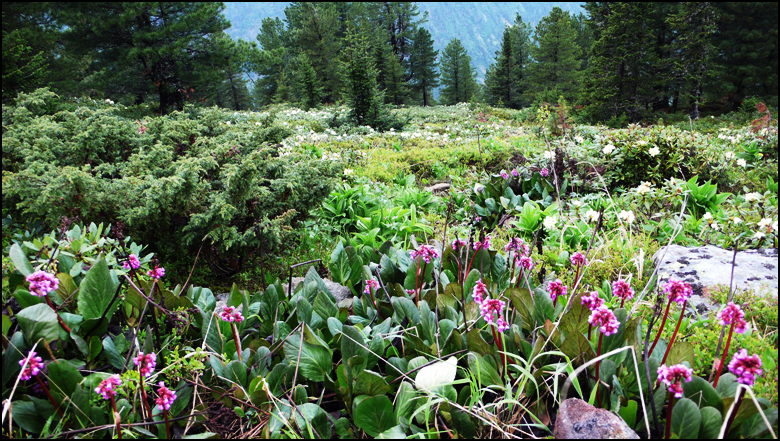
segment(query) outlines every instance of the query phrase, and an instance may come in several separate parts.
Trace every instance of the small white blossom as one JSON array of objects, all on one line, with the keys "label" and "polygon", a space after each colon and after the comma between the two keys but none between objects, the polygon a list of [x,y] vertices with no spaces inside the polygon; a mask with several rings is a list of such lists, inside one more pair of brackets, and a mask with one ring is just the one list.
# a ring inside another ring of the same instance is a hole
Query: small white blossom
[{"label": "small white blossom", "polygon": [[712,214],[709,212],[706,212],[702,218],[704,220],[712,220],[713,218]]},{"label": "small white blossom", "polygon": [[735,158],[735,153],[732,151],[727,151],[724,156],[727,160],[731,160]]},{"label": "small white blossom", "polygon": [[649,149],[648,153],[653,157],[658,156],[656,155],[660,154],[660,149],[657,147],[653,147]]},{"label": "small white blossom", "polygon": [[545,218],[543,224],[546,230],[552,230],[556,228],[557,221],[557,217],[553,215]]},{"label": "small white blossom", "polygon": [[576,142],[580,144],[584,142],[584,141],[583,137],[582,137],[578,135],[574,138]]},{"label": "small white blossom", "polygon": [[765,237],[765,233],[759,231],[755,233],[753,237],[755,239],[762,239]]},{"label": "small white blossom", "polygon": [[545,151],[543,155],[545,159],[554,160],[555,158],[555,153],[551,151]]},{"label": "small white blossom", "polygon": [[580,207],[582,206],[582,202],[578,200],[573,200],[572,202],[571,200],[571,205],[572,205],[576,207]]},{"label": "small white blossom", "polygon": [[623,220],[630,224],[634,222],[635,218],[634,212],[630,211],[623,210],[618,214],[618,218]]},{"label": "small white blossom", "polygon": [[762,195],[758,193],[754,192],[750,193],[747,193],[744,198],[746,202],[754,202],[759,201],[762,199]]},{"label": "small white blossom", "polygon": [[720,230],[720,226],[718,225],[717,221],[713,221],[710,225],[710,226],[712,229],[717,231]]},{"label": "small white blossom", "polygon": [[608,155],[612,153],[615,149],[615,146],[611,144],[607,144],[603,149],[602,151],[603,153]]},{"label": "small white blossom", "polygon": [[643,195],[648,193],[652,191],[652,183],[648,182],[642,182],[641,184],[636,190],[638,194]]},{"label": "small white blossom", "polygon": [[741,158],[737,160],[737,164],[742,167],[746,167],[747,165],[746,161],[742,158]]},{"label": "small white blossom", "polygon": [[735,216],[731,218],[732,223],[735,223],[733,224],[738,225],[742,223],[743,222],[741,218]]},{"label": "small white blossom", "polygon": [[344,169],[344,175],[345,175],[349,176],[354,175],[354,170],[352,169]]},{"label": "small white blossom", "polygon": [[585,217],[588,221],[589,222],[593,222],[597,221],[599,217],[599,213],[594,210],[590,209],[585,215]]},{"label": "small white blossom", "polygon": [[647,145],[647,141],[645,140],[641,140],[637,142],[639,144],[637,145],[643,146]]}]

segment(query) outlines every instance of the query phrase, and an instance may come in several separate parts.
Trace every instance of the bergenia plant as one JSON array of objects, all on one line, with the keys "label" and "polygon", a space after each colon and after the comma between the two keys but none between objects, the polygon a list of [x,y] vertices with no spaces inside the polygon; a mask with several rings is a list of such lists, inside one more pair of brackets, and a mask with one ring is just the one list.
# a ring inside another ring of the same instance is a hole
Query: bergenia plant
[{"label": "bergenia plant", "polygon": [[[762,359],[756,354],[748,356],[747,350],[741,348],[734,356],[728,366],[730,372],[736,376],[739,383],[749,387],[753,386],[756,378],[762,375]],[[739,410],[744,395],[744,391],[740,390],[736,400],[735,406],[727,423],[725,432],[727,434]]]},{"label": "bergenia plant", "polygon": [[230,306],[226,306],[220,314],[219,312],[219,317],[224,321],[230,323],[233,334],[234,339],[239,361],[242,361],[242,351],[238,331],[236,324],[241,322],[245,319],[240,312],[235,309],[237,308]]},{"label": "bergenia plant", "polygon": [[39,270],[26,277],[26,280],[30,283],[29,288],[29,292],[33,295],[45,298],[48,305],[54,310],[60,325],[68,334],[72,331],[64,322],[49,298],[48,293],[58,290],[59,284],[59,279],[54,275],[44,271]]},{"label": "bergenia plant", "polygon": [[[730,326],[729,330],[729,334],[725,345],[723,354],[718,365],[717,372],[713,384],[716,388],[722,371],[723,365],[728,355],[729,346],[734,332],[744,334],[747,330],[747,323],[744,318],[744,313],[740,307],[733,302],[729,302],[718,314],[719,323],[723,326]],[[730,368],[732,372],[734,371]]]},{"label": "bergenia plant", "polygon": [[63,414],[58,405],[52,396],[48,388],[38,375],[44,367],[43,359],[34,351],[30,351],[26,357],[19,361],[20,366],[22,366],[22,371],[20,375],[20,379],[25,381],[29,380],[33,377],[35,377],[41,389],[46,395],[55,408],[59,416],[63,419]]},{"label": "bergenia plant", "polygon": [[175,391],[168,389],[163,381],[158,382],[159,388],[157,392],[158,396],[159,397],[155,400],[159,410],[161,410],[164,416],[166,427],[166,432],[167,438],[171,439],[170,432],[169,422],[168,417],[168,411],[170,410],[171,406],[177,397]]},{"label": "bergenia plant", "polygon": [[629,283],[621,279],[613,282],[612,287],[612,291],[613,295],[621,299],[620,308],[623,308],[624,304],[626,300],[631,300],[634,296],[634,290],[631,288]]},{"label": "bergenia plant", "polygon": [[[619,328],[620,324],[613,312],[605,306],[601,305],[593,310],[590,315],[588,321],[593,327],[599,327],[601,334],[600,332],[597,348],[597,358],[601,355],[602,340],[605,335],[608,336],[617,333]],[[596,364],[596,396],[598,401],[598,391],[600,376],[600,359]]]},{"label": "bergenia plant", "polygon": [[682,398],[683,394],[682,381],[688,382],[692,381],[692,376],[693,370],[681,364],[679,364],[668,367],[663,363],[657,370],[658,376],[658,381],[664,383],[668,388],[669,400],[667,406],[667,414],[665,438],[670,439],[671,432],[672,410],[674,406],[674,398]]},{"label": "bergenia plant", "polygon": [[120,376],[115,374],[104,380],[96,387],[95,392],[103,397],[104,400],[110,400],[114,414],[114,418],[116,422],[116,432],[118,439],[122,439],[122,434],[120,424],[120,418],[116,407],[116,403],[114,398],[117,392],[118,387],[122,384]]},{"label": "bergenia plant", "polygon": [[482,317],[489,325],[494,338],[494,342],[499,349],[502,364],[506,369],[506,361],[504,352],[503,339],[498,337],[506,330],[510,327],[503,318],[504,310],[507,303],[499,299],[492,299],[488,297],[489,294],[486,285],[479,279],[474,288],[473,296],[474,300],[480,308]]},{"label": "bergenia plant", "polygon": [[[592,312],[604,304],[604,300],[599,297],[599,293],[597,291],[593,291],[586,295],[581,296],[581,304],[585,306]],[[588,340],[590,341],[592,333],[592,325],[589,321],[588,330]]]},{"label": "bergenia plant", "polygon": [[550,295],[553,302],[553,307],[555,307],[557,300],[557,298],[563,296],[567,295],[568,289],[566,285],[559,279],[555,279],[557,280],[549,282],[548,287],[548,291]]},{"label": "bergenia plant", "polygon": [[[422,267],[422,273],[424,278],[426,267],[431,261],[439,256],[438,252],[432,247],[425,245],[421,246],[419,251],[413,250],[410,251],[410,255],[413,260],[418,259],[418,258],[425,262]],[[421,272],[419,262],[418,260],[415,284],[417,306],[419,306],[419,301],[422,285],[419,281],[419,277]]]},{"label": "bergenia plant", "polygon": [[675,302],[681,305],[680,317],[676,328],[667,346],[667,350],[663,358],[662,363],[664,363],[673,344],[683,317],[688,298],[692,295],[693,291],[689,284],[682,281],[670,278],[668,282],[663,285],[663,291],[668,294],[668,303],[657,335],[648,353],[652,353],[659,340],[665,325],[669,312],[672,303]]},{"label": "bergenia plant", "polygon": [[154,371],[156,367],[156,354],[153,352],[146,354],[139,352],[137,356],[133,360],[134,364],[138,367],[140,380],[140,386],[143,404],[148,416],[151,417],[151,413],[148,402],[147,396],[144,385],[144,378],[148,378]]}]

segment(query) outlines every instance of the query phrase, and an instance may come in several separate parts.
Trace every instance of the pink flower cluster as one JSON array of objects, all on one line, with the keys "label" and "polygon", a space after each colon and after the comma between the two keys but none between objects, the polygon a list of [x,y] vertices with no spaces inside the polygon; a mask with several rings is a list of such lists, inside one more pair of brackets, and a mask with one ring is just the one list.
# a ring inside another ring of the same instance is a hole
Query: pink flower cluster
[{"label": "pink flower cluster", "polygon": [[149,377],[154,371],[156,367],[156,359],[157,357],[155,353],[144,354],[143,352],[139,352],[137,357],[133,359],[135,365],[139,367],[140,374],[144,377]]},{"label": "pink flower cluster", "polygon": [[424,245],[421,246],[419,251],[413,250],[410,251],[410,255],[413,260],[419,257],[427,263],[430,263],[432,258],[435,258],[439,256],[438,252],[432,247]]},{"label": "pink flower cluster", "polygon": [[26,281],[30,282],[29,289],[30,293],[36,296],[41,297],[45,296],[50,292],[58,289],[59,280],[52,274],[39,270],[26,277]]},{"label": "pink flower cluster", "polygon": [[587,295],[583,295],[581,299],[581,304],[586,306],[590,311],[592,311],[598,308],[604,304],[604,300],[600,298],[597,291],[592,291]]},{"label": "pink flower cluster", "polygon": [[138,258],[135,254],[130,254],[127,261],[123,262],[123,268],[126,269],[137,269],[139,268],[141,263],[140,262]]},{"label": "pink flower cluster", "polygon": [[549,172],[547,168],[543,168],[540,172],[540,175],[543,177],[547,177],[549,174]]},{"label": "pink flower cluster", "polygon": [[693,289],[689,284],[682,281],[670,278],[668,282],[663,285],[663,291],[668,294],[670,300],[676,302],[681,305],[683,305],[693,293]]},{"label": "pink flower cluster", "polygon": [[121,384],[121,379],[118,374],[114,374],[105,380],[103,380],[95,390],[96,393],[100,395],[106,400],[110,399],[116,395],[117,389]]},{"label": "pink flower cluster", "polygon": [[244,319],[241,313],[237,311],[235,307],[229,306],[225,306],[223,311],[219,313],[220,318],[224,321],[228,322],[232,322],[241,323]]},{"label": "pink flower cluster", "polygon": [[30,351],[27,357],[19,361],[20,366],[24,366],[26,361],[27,365],[23,370],[20,376],[21,380],[28,380],[37,375],[44,366],[42,358],[34,351]]},{"label": "pink flower cluster", "polygon": [[587,264],[587,260],[584,254],[580,252],[577,252],[572,255],[570,259],[572,264],[576,266],[583,266]]},{"label": "pink flower cluster", "polygon": [[152,270],[148,271],[147,275],[157,280],[158,280],[165,275],[165,269],[162,267],[157,266]]},{"label": "pink flower cluster", "polygon": [[729,302],[725,308],[718,313],[718,318],[721,325],[734,325],[734,330],[738,333],[744,334],[747,330],[747,323],[744,319],[744,313],[739,306],[732,302]]},{"label": "pink flower cluster", "polygon": [[364,289],[364,294],[370,294],[370,289],[372,288],[376,289],[380,287],[379,282],[373,279],[371,279],[366,281],[366,285]]},{"label": "pink flower cluster", "polygon": [[593,310],[592,311],[588,321],[592,326],[598,326],[605,337],[617,333],[620,325],[613,312],[605,306],[601,305]]},{"label": "pink flower cluster", "polygon": [[515,258],[514,262],[516,266],[519,266],[526,270],[529,270],[534,267],[534,263],[530,256],[530,246],[520,238],[512,238],[504,248],[507,253],[513,252]]},{"label": "pink flower cluster", "polygon": [[158,382],[159,388],[157,392],[158,396],[155,402],[161,411],[165,411],[170,410],[171,406],[177,397],[175,391],[168,389],[163,381]]},{"label": "pink flower cluster", "polygon": [[507,303],[499,299],[494,299],[486,298],[487,293],[488,295],[487,287],[480,278],[477,282],[474,288],[473,297],[475,301],[479,306],[483,317],[487,323],[496,326],[499,332],[502,332],[510,328],[509,326],[502,317],[506,304]]},{"label": "pink flower cluster", "polygon": [[490,248],[491,244],[491,238],[488,234],[483,241],[476,241],[473,246],[474,251],[475,250],[479,250],[481,248],[486,250]]},{"label": "pink flower cluster", "polygon": [[555,301],[559,296],[563,296],[567,295],[567,288],[560,279],[556,279],[548,284],[548,290],[550,294],[552,300]]},{"label": "pink flower cluster", "polygon": [[519,176],[519,173],[517,169],[516,168],[511,171],[512,176],[517,177]]},{"label": "pink flower cluster", "polygon": [[504,170],[503,169],[500,173],[501,177],[506,180],[510,179],[509,178],[509,174]]},{"label": "pink flower cluster", "polygon": [[452,249],[456,251],[457,251],[463,247],[467,247],[467,243],[461,240],[456,238],[452,243]]},{"label": "pink flower cluster", "polygon": [[670,367],[668,367],[664,364],[657,369],[658,376],[658,380],[666,384],[670,392],[672,392],[677,399],[683,397],[682,380],[684,379],[686,383],[692,381],[692,376],[693,370],[681,364],[674,365]]},{"label": "pink flower cluster", "polygon": [[735,354],[728,366],[730,372],[737,376],[737,381],[744,385],[751,386],[754,384],[756,377],[760,376],[763,372],[761,368],[762,364],[760,357],[756,354],[748,356],[746,349],[742,349]]},{"label": "pink flower cluster", "polygon": [[618,297],[625,301],[630,300],[634,297],[634,290],[630,286],[630,284],[623,280],[618,280],[612,283],[612,291],[613,295]]}]

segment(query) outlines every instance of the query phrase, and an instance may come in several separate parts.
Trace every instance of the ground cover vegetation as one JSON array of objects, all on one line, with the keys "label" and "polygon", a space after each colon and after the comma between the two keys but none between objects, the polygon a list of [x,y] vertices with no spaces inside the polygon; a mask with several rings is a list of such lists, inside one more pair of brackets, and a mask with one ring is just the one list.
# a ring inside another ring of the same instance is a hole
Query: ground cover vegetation
[{"label": "ground cover vegetation", "polygon": [[[220,5],[137,5],[118,14],[110,3],[91,10],[56,4],[4,15],[4,39],[59,35],[57,53],[33,48],[34,39],[4,54],[4,61],[19,68],[3,78],[3,432],[13,437],[394,437],[545,437],[551,435],[561,401],[575,396],[617,414],[643,438],[777,437],[777,299],[715,286],[704,294],[721,305],[706,316],[686,308],[692,288],[682,280],[658,280],[652,257],[663,245],[713,245],[729,249],[777,248],[777,108],[759,89],[741,90],[735,110],[710,107],[712,81],[701,72],[728,65],[717,47],[734,31],[712,32],[726,6],[673,4],[658,23],[686,27],[697,48],[663,49],[686,54],[667,66],[692,112],[653,113],[653,101],[620,98],[629,77],[600,83],[620,104],[588,108],[580,95],[590,80],[571,61],[585,55],[574,46],[591,39],[587,68],[605,68],[595,47],[608,43],[606,23],[629,23],[611,14],[640,13],[623,4],[588,4],[591,18],[584,22],[555,9],[535,32],[519,18],[508,28],[491,75],[510,75],[510,91],[491,102],[497,80],[476,88],[467,54],[454,40],[442,54],[441,77],[432,65],[436,56],[415,7],[408,3],[323,5],[291,4],[287,20],[264,20],[259,48],[221,37]],[[85,59],[87,41],[116,38],[124,23],[133,31]],[[565,41],[567,67],[537,64]],[[771,89],[771,63],[746,84]],[[249,93],[241,73],[266,68]],[[429,106],[437,80],[449,105]],[[59,80],[63,62],[86,77]],[[678,90],[657,82],[657,98]],[[352,294],[346,298],[324,279],[338,283]],[[235,56],[228,47],[243,47],[252,56]],[[730,82],[731,73],[716,76],[718,85]],[[192,31],[194,22],[214,27]],[[560,84],[539,83],[555,76]]]}]

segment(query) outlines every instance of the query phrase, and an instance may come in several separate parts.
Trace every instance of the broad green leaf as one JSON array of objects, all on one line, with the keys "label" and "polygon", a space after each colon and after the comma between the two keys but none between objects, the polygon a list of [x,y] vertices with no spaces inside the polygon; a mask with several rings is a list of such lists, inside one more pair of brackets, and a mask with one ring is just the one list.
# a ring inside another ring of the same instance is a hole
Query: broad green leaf
[{"label": "broad green leaf", "polygon": [[504,383],[493,365],[488,362],[481,356],[473,352],[469,352],[468,357],[468,362],[469,368],[474,376],[477,378],[482,387],[498,386],[503,387]]},{"label": "broad green leaf", "polygon": [[686,398],[681,398],[676,403],[672,411],[671,431],[681,439],[694,439],[698,438],[702,417],[701,412],[694,402]]},{"label": "broad green leaf", "polygon": [[382,395],[380,396],[370,397],[363,400],[357,405],[354,415],[354,421],[357,426],[365,431],[370,437],[376,437],[381,433],[391,428],[397,424],[397,419],[393,412],[393,404],[387,396]]},{"label": "broad green leaf", "polygon": [[284,345],[284,350],[285,358],[293,365],[300,360],[299,367],[299,373],[309,380],[314,381],[323,381],[329,375],[333,368],[332,361],[332,354],[330,350],[324,347],[312,344],[302,340],[300,334],[289,335]]},{"label": "broad green leaf", "polygon": [[36,296],[30,293],[27,289],[19,288],[14,291],[13,296],[17,301],[19,307],[23,309],[31,306],[43,303],[44,304],[47,302],[41,297]]},{"label": "broad green leaf", "polygon": [[700,377],[694,376],[690,382],[683,382],[683,391],[684,397],[690,399],[701,408],[708,406],[716,408],[718,411],[723,412],[723,400],[711,383]]},{"label": "broad green leaf", "polygon": [[10,248],[9,253],[9,257],[14,266],[15,269],[24,276],[28,276],[34,272],[33,268],[25,254],[21,248],[16,242]]},{"label": "broad green leaf", "polygon": [[[102,317],[105,311],[111,306],[112,300],[118,305],[118,300],[114,300],[114,296],[116,288],[113,282],[105,259],[101,259],[92,266],[85,276],[81,283],[78,301],[79,313],[87,320]],[[105,318],[110,320],[114,308],[112,306]]]},{"label": "broad green leaf", "polygon": [[363,334],[353,326],[345,325],[342,328],[341,345],[342,360],[348,360],[354,356],[359,356],[366,360],[368,355],[367,346]]},{"label": "broad green leaf", "polygon": [[723,421],[721,412],[712,407],[707,406],[700,409],[701,415],[701,424],[699,434],[699,439],[715,439],[717,438]]},{"label": "broad green leaf", "polygon": [[396,322],[401,323],[406,316],[409,320],[409,326],[414,326],[418,324],[420,320],[420,313],[414,302],[412,300],[402,297],[394,297],[390,300],[394,306],[398,316]]},{"label": "broad green leaf", "polygon": [[327,320],[330,318],[336,317],[338,314],[338,308],[327,293],[323,292],[319,292],[316,297],[313,304],[313,310],[322,318]]},{"label": "broad green leaf", "polygon": [[464,282],[464,288],[466,299],[467,304],[473,301],[473,289],[476,284],[482,277],[481,273],[477,269],[472,269],[468,274]]},{"label": "broad green leaf", "polygon": [[169,416],[174,418],[190,407],[190,403],[193,392],[193,386],[188,385],[178,388],[176,391],[177,396],[174,402],[173,402],[169,411]]},{"label": "broad green leaf", "polygon": [[340,241],[332,252],[329,264],[329,268],[334,281],[338,283],[346,286],[351,274],[351,268],[348,257],[343,245],[343,242]]},{"label": "broad green leaf", "polygon": [[69,396],[72,394],[76,387],[83,379],[77,368],[72,364],[64,360],[58,360],[47,365],[49,381],[49,387],[52,393],[57,393],[60,397]]},{"label": "broad green leaf", "polygon": [[737,385],[737,379],[735,375],[730,373],[727,373],[720,376],[716,390],[722,398],[730,397],[734,397],[736,393]]},{"label": "broad green leaf", "polygon": [[384,377],[371,371],[364,370],[358,374],[354,381],[353,391],[353,395],[367,395],[371,396],[384,395],[391,392],[391,388],[385,380]]},{"label": "broad green leaf", "polygon": [[481,355],[485,355],[493,353],[495,350],[495,346],[492,345],[484,340],[480,333],[479,329],[471,329],[466,336],[467,347],[469,350]]},{"label": "broad green leaf", "polygon": [[21,310],[16,316],[29,347],[31,347],[38,339],[42,338],[49,342],[59,339],[59,326],[56,313],[46,304],[37,304]]},{"label": "broad green leaf", "polygon": [[48,404],[51,408],[51,413],[47,414],[39,414],[35,404],[33,402],[17,401],[12,403],[13,413],[12,411],[13,420],[17,425],[26,431],[36,435],[41,433],[47,420],[55,411],[52,405]]},{"label": "broad green leaf", "polygon": [[684,361],[688,362],[690,366],[694,366],[694,360],[695,354],[694,349],[694,345],[688,342],[675,341],[671,349],[667,358],[667,365],[670,366],[683,363]]},{"label": "broad green leaf", "polygon": [[9,340],[8,347],[2,353],[2,376],[3,384],[6,384],[20,372],[21,368],[18,362],[27,356],[27,352],[22,352],[24,349],[24,339],[23,332],[15,332]]},{"label": "broad green leaf", "polygon": [[376,439],[406,439],[406,434],[401,425],[397,425],[377,435]]},{"label": "broad green leaf", "polygon": [[586,337],[578,332],[574,332],[567,335],[561,347],[561,351],[571,359],[575,360],[579,363],[583,363],[595,358],[596,355]]},{"label": "broad green leaf", "polygon": [[621,407],[618,413],[620,415],[630,428],[634,428],[636,424],[638,406],[637,402],[633,400],[629,400],[627,405]]},{"label": "broad green leaf", "polygon": [[321,407],[312,403],[306,403],[298,406],[293,413],[293,418],[300,430],[305,439],[327,439],[331,438],[331,426],[327,415]]},{"label": "broad green leaf", "polygon": [[223,375],[227,380],[232,382],[236,384],[241,388],[246,388],[247,384],[247,365],[241,361],[234,360],[226,365],[223,371]]},{"label": "broad green leaf", "polygon": [[355,437],[354,433],[351,427],[350,422],[346,417],[342,417],[336,420],[334,424],[337,436],[341,439],[354,439]]},{"label": "broad green leaf", "polygon": [[114,341],[110,337],[106,337],[103,341],[103,347],[105,355],[111,365],[115,368],[119,370],[123,368],[125,360],[115,345]]},{"label": "broad green leaf", "polygon": [[[761,436],[768,432],[769,429],[760,414],[755,414],[746,419],[740,426],[740,432],[745,439],[753,439]],[[766,409],[765,414],[770,425],[777,427],[775,424],[778,417],[778,412],[777,408]]]}]

